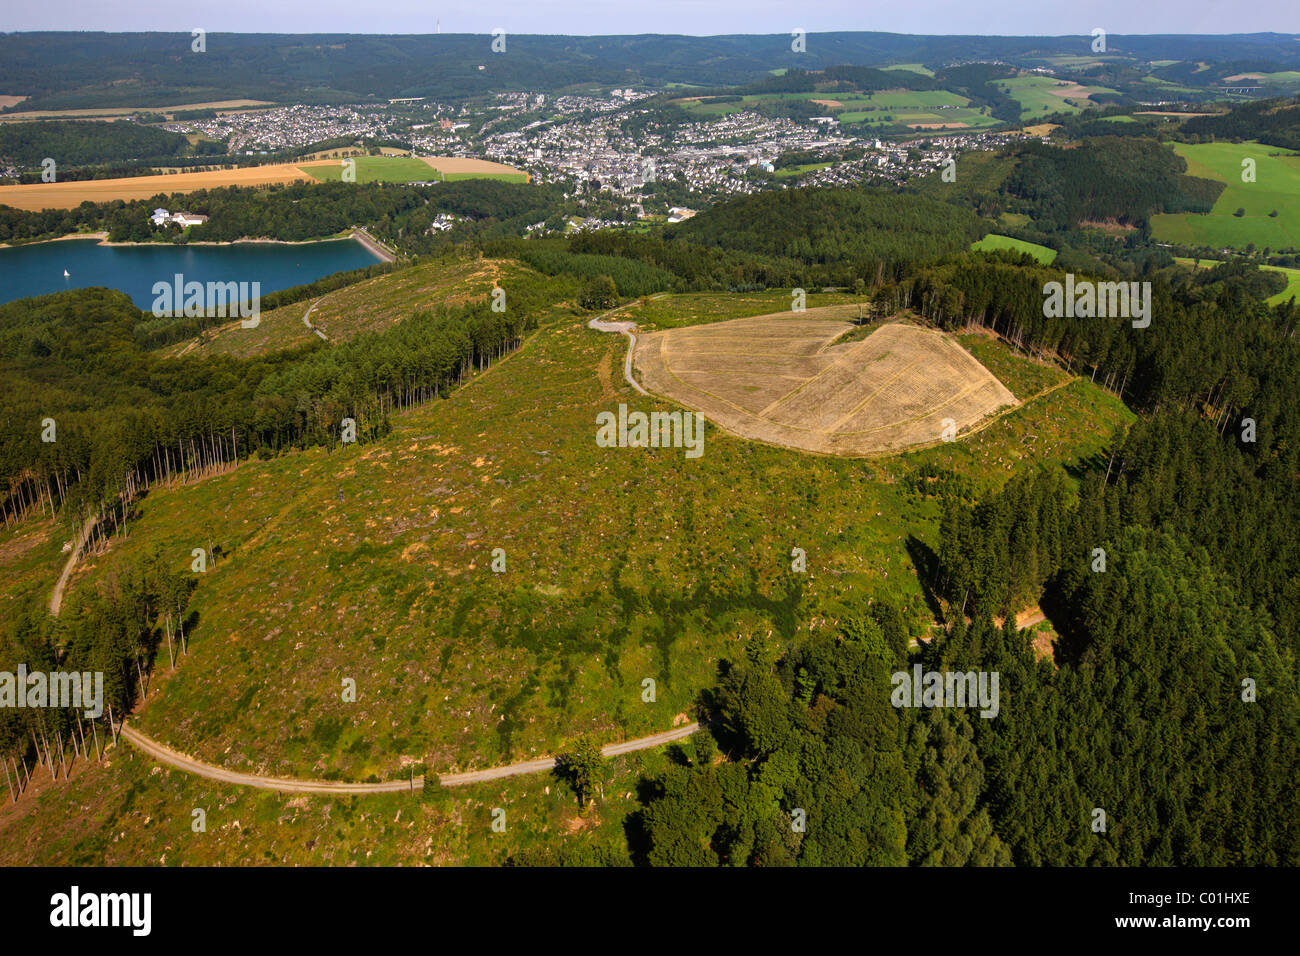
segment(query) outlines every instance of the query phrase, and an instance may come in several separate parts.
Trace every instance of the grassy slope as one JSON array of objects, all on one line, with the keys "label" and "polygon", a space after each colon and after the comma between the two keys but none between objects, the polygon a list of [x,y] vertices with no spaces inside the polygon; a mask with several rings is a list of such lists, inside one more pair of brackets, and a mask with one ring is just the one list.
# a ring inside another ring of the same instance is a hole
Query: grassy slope
[{"label": "grassy slope", "polygon": [[[636,396],[620,379],[625,339],[587,330],[578,319],[556,318],[519,352],[447,399],[395,418],[395,434],[371,446],[301,453],[245,464],[236,473],[147,496],[129,537],[75,575],[69,600],[106,576],[125,557],[161,547],[182,568],[210,523],[228,556],[202,577],[193,604],[200,617],[189,656],[173,676],[161,671],[137,725],[173,746],[228,767],[299,776],[400,777],[405,760],[425,761],[442,773],[551,751],[588,728],[609,739],[666,729],[712,679],[717,662],[760,634],[784,644],[841,602],[886,595],[924,620],[926,608],[905,541],[935,541],[936,504],[910,497],[897,480],[923,463],[951,466],[990,488],[1020,469],[1093,455],[1128,414],[1116,400],[1081,380],[1031,402],[962,442],[873,462],[812,457],[742,441],[709,429],[703,458],[690,461],[674,450],[599,449],[593,444],[595,413],[624,403],[649,411],[664,404]],[[26,839],[22,817],[0,816],[6,860],[235,861],[253,836],[269,840],[267,862],[497,861],[513,840],[553,842],[559,830],[612,827],[630,807],[631,763],[597,824],[577,818],[545,777],[478,787],[438,809],[413,809],[403,796],[344,802],[254,794],[192,780],[132,756],[16,809],[66,821],[46,844]],[[655,299],[646,310],[671,310],[682,323],[770,311],[776,295]],[[1035,390],[1055,375],[987,340],[974,348],[1018,395]],[[520,806],[531,830],[502,839],[486,830],[491,806]],[[189,809],[209,806],[209,835],[190,837]],[[794,580],[787,555],[795,545],[808,550],[809,573]],[[339,701],[340,679],[354,677],[360,692],[356,705]],[[507,574],[489,572],[490,549],[507,549]],[[641,679],[658,680],[658,702],[641,703]],[[61,562],[44,554],[49,587]]]},{"label": "grassy slope", "polygon": [[[1242,248],[1253,242],[1259,248],[1300,248],[1300,155],[1273,155],[1287,153],[1281,149],[1256,143],[1213,143],[1197,145],[1176,144],[1175,149],[1188,161],[1188,174],[1225,182],[1227,186],[1209,214],[1162,214],[1151,217],[1152,233],[1157,240],[1191,245]],[[1256,161],[1256,182],[1242,182],[1242,160],[1250,157]],[[1246,211],[1240,219],[1232,214],[1240,207]],[[1268,216],[1276,209],[1278,217]]]},{"label": "grassy slope", "polygon": [[[154,764],[123,743],[101,764],[75,763],[71,779],[52,786],[42,770],[18,805],[0,800],[0,862],[10,865],[116,866],[127,865],[499,865],[522,850],[583,844],[608,846],[625,853],[624,819],[639,806],[634,790],[641,775],[657,773],[669,760],[667,748],[611,759],[603,781],[605,795],[581,814],[569,789],[547,773],[446,790],[434,802],[424,803],[419,792],[346,798],[280,794],[222,785]],[[506,810],[506,832],[491,831],[492,809]],[[193,809],[206,810],[207,832],[192,832]]]},{"label": "grassy slope", "polygon": [[1049,264],[1054,261],[1057,255],[1057,251],[1042,245],[997,234],[989,234],[972,244],[971,248],[978,251],[983,250],[995,250],[1008,249],[1028,253],[1041,263]]},{"label": "grassy slope", "polygon": [[317,301],[309,320],[332,340],[344,340],[362,332],[381,330],[422,308],[486,297],[497,282],[508,283],[511,276],[529,270],[517,263],[488,259],[425,263],[339,289],[316,300],[306,300],[264,312],[256,329],[243,329],[238,321],[207,331],[204,336],[166,347],[166,355],[225,354],[245,357],[286,348],[311,344],[320,340],[302,323],[305,312]]},{"label": "grassy slope", "polygon": [[1021,104],[1021,119],[1024,120],[1058,112],[1077,113],[1083,110],[1067,100],[1075,101],[1084,99],[1094,93],[1112,93],[1116,91],[1103,87],[1082,85],[1082,93],[1065,97],[1051,91],[1062,88],[1062,81],[1055,77],[1045,76],[1021,76],[996,81],[996,85],[1006,88],[1011,96]]},{"label": "grassy slope", "polygon": [[1266,300],[1268,304],[1275,305],[1293,298],[1300,298],[1300,269],[1287,268],[1271,266],[1263,267],[1281,273],[1287,278],[1287,285],[1282,292],[1278,293]]}]

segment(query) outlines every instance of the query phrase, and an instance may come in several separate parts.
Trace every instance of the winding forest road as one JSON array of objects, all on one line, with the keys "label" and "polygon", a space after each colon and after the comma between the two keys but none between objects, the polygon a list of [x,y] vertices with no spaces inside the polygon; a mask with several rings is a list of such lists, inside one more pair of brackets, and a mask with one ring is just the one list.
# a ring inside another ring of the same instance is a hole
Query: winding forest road
[{"label": "winding forest road", "polygon": [[[135,747],[160,762],[192,774],[221,782],[280,792],[342,794],[367,794],[401,792],[423,787],[423,776],[377,783],[362,783],[287,779],[235,772],[191,758],[161,744],[124,723],[120,729],[121,736]],[[534,760],[479,770],[439,776],[441,786],[456,786],[551,770],[556,766],[556,757],[542,757]],[[697,722],[649,736],[602,747],[602,754],[607,757],[648,749],[688,737],[700,728]]]},{"label": "winding forest road", "polygon": [[315,310],[320,301],[323,301],[324,296],[312,303],[304,315],[302,320],[305,326],[324,341],[330,341],[320,328],[313,325],[309,319],[311,312]]},{"label": "winding forest road", "polygon": [[67,585],[78,560],[82,549],[89,538],[96,520],[92,517],[84,525],[79,536],[73,543],[72,551],[53,590],[49,603],[49,613],[56,618],[60,613],[63,597]]},{"label": "winding forest road", "polygon": [[629,321],[605,321],[605,317],[619,311],[628,306],[621,306],[610,310],[588,321],[588,327],[598,331],[627,334],[629,341],[629,346],[625,359],[624,375],[627,382],[638,392],[643,395],[650,395],[632,376],[632,361],[637,339],[634,331],[637,327],[635,322]]}]

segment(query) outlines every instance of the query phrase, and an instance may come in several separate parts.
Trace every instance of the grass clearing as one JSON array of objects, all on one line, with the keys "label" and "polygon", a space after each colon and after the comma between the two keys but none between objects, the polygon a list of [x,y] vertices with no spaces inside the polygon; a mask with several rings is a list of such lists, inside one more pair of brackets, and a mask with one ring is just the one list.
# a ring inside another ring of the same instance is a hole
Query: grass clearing
[{"label": "grass clearing", "polygon": [[[1159,214],[1151,217],[1152,234],[1156,240],[1180,244],[1242,249],[1253,243],[1256,247],[1273,249],[1300,248],[1300,154],[1253,142],[1241,143],[1175,144],[1174,149],[1188,162],[1188,174],[1223,182],[1227,185],[1209,214]],[[1242,182],[1243,160],[1254,160],[1255,182]],[[1244,216],[1233,215],[1239,209],[1244,210]]]},{"label": "grass clearing", "polygon": [[1057,256],[1057,250],[1038,244],[1013,238],[1008,236],[990,233],[971,245],[971,249],[977,251],[1010,250],[1026,253],[1032,256],[1041,263],[1048,264],[1054,261]]},{"label": "grass clearing", "polygon": [[[1300,299],[1300,269],[1290,268],[1262,264],[1259,268],[1280,273],[1286,278],[1287,284],[1284,289],[1265,300],[1268,305],[1277,305],[1294,297]],[[1194,260],[1188,257],[1173,257],[1178,264],[1192,268],[1196,270],[1213,268],[1221,264],[1222,260],[1210,259],[1204,259]]]},{"label": "grass clearing", "polygon": [[1021,104],[1021,121],[1058,112],[1077,113],[1096,105],[1091,99],[1092,94],[1117,92],[1106,87],[1082,85],[1073,81],[1061,80],[1054,77],[1033,75],[998,80],[994,82]]},{"label": "grass clearing", "polygon": [[904,64],[897,64],[881,67],[882,70],[889,71],[899,70],[917,73],[932,78],[934,77],[934,72],[920,63],[906,63]]},{"label": "grass clearing", "polygon": [[[354,156],[350,161],[355,164],[356,183],[386,182],[391,183],[403,183],[433,181],[437,178],[423,160],[404,156],[367,156]],[[317,180],[323,182],[341,181],[347,159],[309,162],[302,164],[303,170]]]}]

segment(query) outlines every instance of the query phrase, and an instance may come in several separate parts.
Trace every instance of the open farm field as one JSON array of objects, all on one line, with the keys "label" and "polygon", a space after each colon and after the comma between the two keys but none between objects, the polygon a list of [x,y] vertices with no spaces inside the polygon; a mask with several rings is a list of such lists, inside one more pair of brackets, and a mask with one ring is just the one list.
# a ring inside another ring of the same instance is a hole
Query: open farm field
[{"label": "open farm field", "polygon": [[[1188,162],[1188,174],[1224,182],[1226,187],[1209,214],[1183,213],[1151,216],[1152,234],[1156,240],[1180,244],[1243,249],[1252,242],[1257,248],[1285,249],[1300,248],[1300,155],[1275,147],[1252,142],[1236,144],[1222,142],[1202,144],[1175,144],[1174,149]],[[1243,162],[1246,158],[1254,161],[1255,182],[1242,182]],[[1242,217],[1234,214],[1243,209]]]},{"label": "open farm field", "polygon": [[421,157],[422,161],[428,164],[447,181],[453,181],[465,179],[486,178],[500,179],[513,182],[529,182],[529,174],[504,164],[475,158],[453,157]]},{"label": "open farm field", "polygon": [[817,310],[740,319],[720,324],[653,333],[638,342],[634,359],[646,387],[703,413],[729,431],[751,439],[826,454],[866,456],[939,441],[949,419],[959,434],[1002,407],[1015,404],[1014,396],[961,347],[940,332],[899,323],[887,324],[860,341],[836,342],[856,326]]},{"label": "open farm field", "polygon": [[0,186],[0,204],[26,210],[72,209],[84,202],[102,203],[118,200],[146,199],[161,194],[176,194],[227,186],[253,186],[300,181],[309,178],[298,165],[280,164],[211,171],[93,180]]},{"label": "open farm field", "polygon": [[[353,158],[357,183],[383,182],[396,183],[434,181],[438,177],[432,173],[428,164],[420,159],[407,156],[377,156],[361,155]],[[301,168],[314,179],[324,182],[336,182],[341,180],[344,164],[341,158],[299,164]]]},{"label": "open farm field", "polygon": [[1115,93],[1113,89],[1097,86],[1086,86],[1070,81],[1057,79],[1053,77],[1033,75],[997,80],[997,84],[1021,104],[1021,121],[1058,112],[1077,113],[1088,107],[1091,95],[1097,93]]},{"label": "open farm field", "polygon": [[[118,107],[60,110],[43,110],[21,111],[0,115],[0,122],[20,122],[53,119],[87,119],[123,117],[138,113],[153,113],[167,115],[177,112],[206,109],[235,111],[241,109],[276,105],[268,101],[248,99],[230,99],[224,100],[153,107]],[[17,105],[0,101],[0,106]],[[27,97],[17,97],[19,102]]]}]

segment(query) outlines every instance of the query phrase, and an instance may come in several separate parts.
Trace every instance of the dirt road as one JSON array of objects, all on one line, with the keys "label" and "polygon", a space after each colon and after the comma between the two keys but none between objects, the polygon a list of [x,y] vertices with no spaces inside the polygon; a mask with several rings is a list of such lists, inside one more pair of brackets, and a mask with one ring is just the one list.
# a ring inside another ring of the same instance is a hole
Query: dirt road
[{"label": "dirt road", "polygon": [[636,391],[643,395],[650,395],[634,378],[632,374],[632,362],[637,340],[635,333],[636,323],[631,321],[605,321],[605,317],[619,311],[627,306],[622,306],[604,313],[592,319],[588,323],[589,328],[599,331],[627,334],[629,341],[629,347],[625,357],[624,370],[625,379]]},{"label": "dirt road", "polygon": [[96,520],[92,517],[84,525],[78,537],[73,543],[72,551],[53,590],[49,604],[49,611],[51,615],[57,617],[60,613],[64,592],[84,546],[90,535]]},{"label": "dirt road", "polygon": [[[423,787],[423,776],[378,783],[359,783],[286,779],[235,772],[188,757],[123,724],[120,730],[121,736],[139,750],[159,761],[189,773],[221,782],[280,792],[342,794],[366,794],[400,792]],[[529,761],[462,773],[443,775],[439,779],[443,786],[456,786],[551,770],[555,765],[556,757],[545,757]],[[700,728],[697,722],[642,738],[604,746],[601,752],[607,757],[648,749],[688,737]]]},{"label": "dirt road", "polygon": [[320,328],[313,325],[310,321],[309,317],[312,311],[314,311],[319,303],[324,297],[314,301],[310,306],[304,315],[302,321],[306,327],[324,341],[329,341],[326,335]]}]

